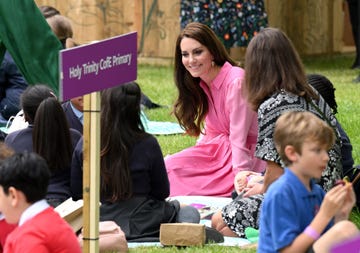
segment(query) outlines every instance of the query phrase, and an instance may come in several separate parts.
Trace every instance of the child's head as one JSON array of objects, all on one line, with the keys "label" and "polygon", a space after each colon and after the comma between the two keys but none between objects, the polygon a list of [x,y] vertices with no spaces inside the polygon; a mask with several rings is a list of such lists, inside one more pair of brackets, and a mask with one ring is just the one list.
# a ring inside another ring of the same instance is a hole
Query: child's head
[{"label": "child's head", "polygon": [[308,82],[311,86],[315,88],[324,99],[327,104],[332,108],[334,114],[338,113],[337,112],[337,105],[335,97],[335,89],[333,85],[329,79],[322,75],[318,74],[308,74],[307,76]]},{"label": "child's head", "polygon": [[50,170],[53,171],[59,171],[64,169],[70,167],[71,163],[73,146],[71,140],[71,135],[68,122],[64,111],[59,101],[55,97],[49,96],[51,97],[44,98],[38,106],[33,123],[32,140],[33,151],[41,156],[46,160]]},{"label": "child's head", "polygon": [[[102,121],[106,126],[110,126],[110,129],[114,127],[114,124],[118,123],[121,125],[117,127],[128,129],[138,129],[141,124],[141,120],[140,116],[141,108],[140,104],[141,94],[141,90],[139,85],[135,82],[130,82],[125,84],[104,90],[102,93],[101,102],[102,103],[101,112]],[[111,121],[107,120],[111,118]]]},{"label": "child's head", "polygon": [[276,122],[275,127],[274,134],[273,138],[278,152],[282,160],[287,167],[292,163],[286,155],[285,152],[285,148],[288,146],[293,146],[296,152],[301,155],[302,151],[303,144],[306,142],[316,142],[328,150],[332,147],[335,141],[335,137],[334,130],[324,121],[312,113],[308,112],[291,112],[286,112],[281,115]]},{"label": "child's head", "polygon": [[60,41],[62,44],[63,48],[66,48],[66,40],[73,37],[73,32],[71,22],[67,17],[60,15],[55,15],[46,19],[51,29]]},{"label": "child's head", "polygon": [[55,8],[51,6],[40,6],[39,8],[49,25],[51,29],[58,38],[62,44],[63,48],[67,48],[66,46],[68,38],[72,38],[73,36],[73,32],[71,22],[67,17],[61,15],[61,13]]},{"label": "child's head", "polygon": [[56,98],[52,89],[47,86],[43,84],[35,84],[37,85],[32,85],[27,87],[24,91],[21,96],[21,106],[24,112],[25,118],[25,120],[29,122],[29,124],[33,124],[35,117],[36,112],[41,102],[45,99],[49,97],[54,97]]},{"label": "child's head", "polygon": [[25,152],[23,153],[17,153],[2,161],[0,165],[0,210],[3,214],[9,223],[17,223],[19,218],[19,212],[22,207],[29,205],[45,198],[50,177],[50,173],[46,161],[37,154]]}]

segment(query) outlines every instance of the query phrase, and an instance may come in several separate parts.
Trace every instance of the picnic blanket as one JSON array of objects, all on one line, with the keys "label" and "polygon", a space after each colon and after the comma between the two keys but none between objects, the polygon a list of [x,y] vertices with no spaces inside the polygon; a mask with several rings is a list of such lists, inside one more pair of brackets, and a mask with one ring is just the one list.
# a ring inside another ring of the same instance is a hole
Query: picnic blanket
[{"label": "picnic blanket", "polygon": [[[179,200],[180,204],[184,204],[191,205],[195,207],[199,210],[201,217],[200,223],[205,225],[211,227],[211,218],[212,214],[220,210],[225,205],[232,201],[232,199],[224,197],[200,196],[178,196],[169,198],[169,200],[175,200],[173,199]],[[226,237],[225,235],[223,243],[218,243],[215,245],[232,246],[246,246],[252,243],[250,240],[244,238]],[[129,242],[128,245],[129,248],[139,247],[152,246],[152,247],[157,246],[162,247],[161,242],[149,242],[143,243],[133,242]]]},{"label": "picnic blanket", "polygon": [[141,120],[146,132],[147,132],[154,135],[166,135],[177,134],[181,134],[185,132],[180,126],[178,123],[172,122],[167,122],[153,121],[149,120],[145,113],[141,110]]}]

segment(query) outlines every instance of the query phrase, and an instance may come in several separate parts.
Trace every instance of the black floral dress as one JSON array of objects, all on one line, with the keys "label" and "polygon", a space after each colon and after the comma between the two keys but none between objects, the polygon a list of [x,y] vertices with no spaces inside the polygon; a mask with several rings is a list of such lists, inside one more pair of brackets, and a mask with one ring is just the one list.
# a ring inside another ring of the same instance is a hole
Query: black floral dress
[{"label": "black floral dress", "polygon": [[[337,123],[336,119],[332,113],[331,109],[320,96],[319,101],[306,102],[305,98],[283,91],[275,94],[265,101],[259,108],[258,113],[259,132],[255,156],[266,161],[272,161],[282,166],[282,162],[279,155],[276,150],[272,137],[276,121],[281,114],[286,111],[309,111],[315,114],[333,127],[336,133],[337,139],[335,144],[329,152],[329,160],[327,168],[323,173],[319,184],[326,192],[332,187],[336,180],[342,178],[341,149],[341,144],[340,135],[336,127]],[[235,232],[238,236],[245,237],[245,227],[259,228],[260,206],[265,194],[259,194],[246,198],[235,199],[221,210],[223,219],[230,229]]]},{"label": "black floral dress", "polygon": [[189,22],[199,22],[207,25],[213,29],[225,46],[226,48],[247,46],[249,42],[255,34],[263,28],[267,27],[268,21],[263,0],[236,0],[232,1],[222,0],[199,0],[195,1],[191,0],[181,0],[181,28],[184,28]]}]

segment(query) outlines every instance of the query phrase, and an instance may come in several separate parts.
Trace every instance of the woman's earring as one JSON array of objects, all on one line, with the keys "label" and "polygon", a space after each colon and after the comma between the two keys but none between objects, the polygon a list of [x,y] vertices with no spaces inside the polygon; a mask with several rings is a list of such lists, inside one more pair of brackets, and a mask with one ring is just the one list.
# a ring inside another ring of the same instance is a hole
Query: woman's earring
[{"label": "woman's earring", "polygon": [[211,63],[212,68],[213,67],[215,66],[215,62],[213,60]]}]

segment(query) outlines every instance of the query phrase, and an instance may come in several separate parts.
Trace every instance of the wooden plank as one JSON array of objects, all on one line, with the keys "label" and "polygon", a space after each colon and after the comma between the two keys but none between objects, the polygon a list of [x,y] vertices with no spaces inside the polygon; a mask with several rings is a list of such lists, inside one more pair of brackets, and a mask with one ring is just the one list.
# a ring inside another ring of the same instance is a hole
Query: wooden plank
[{"label": "wooden plank", "polygon": [[159,0],[159,11],[161,15],[158,18],[158,24],[160,32],[159,33],[159,41],[156,54],[160,57],[173,57],[175,49],[175,45],[177,37],[180,32],[180,2],[178,1]]},{"label": "wooden plank", "polygon": [[266,0],[265,4],[269,19],[269,25],[275,27],[282,29],[289,37],[293,41],[294,45],[300,54],[305,55],[312,55],[339,52],[342,47],[343,24],[344,20],[342,10],[342,0],[312,0],[308,1],[286,0]]},{"label": "wooden plank", "polygon": [[333,23],[332,27],[333,31],[333,46],[331,52],[341,52],[345,44],[345,37],[344,37],[346,25],[348,25],[349,21],[347,16],[345,16],[345,6],[346,2],[342,0],[335,0],[331,19],[332,19]]},{"label": "wooden plank", "polygon": [[145,11],[141,14],[144,21],[142,24],[142,31],[143,31],[139,37],[141,38],[139,49],[142,57],[173,57],[173,53],[175,49],[175,42],[180,30],[180,1],[172,1],[164,0],[152,1],[148,0],[143,7]]},{"label": "wooden plank", "polygon": [[[176,37],[180,31],[180,0],[119,0],[107,1],[85,0],[35,0],[38,5],[52,5],[59,9],[61,13],[72,20],[74,31],[74,39],[82,44],[134,31],[138,31],[138,45],[140,56],[145,57],[158,57],[173,58]],[[337,52],[341,50],[343,42],[343,31],[344,17],[342,5],[344,0],[310,0],[306,1],[292,0],[264,0],[270,26],[277,27],[285,31],[293,41],[295,46],[300,53],[306,55]]]},{"label": "wooden plank", "polygon": [[133,28],[136,32],[137,30],[138,37],[137,41],[138,49],[138,53],[139,51],[140,45],[142,37],[143,31],[142,22],[143,24],[142,12],[143,14],[142,0],[133,0],[134,4],[134,12],[133,21],[134,23]]}]

